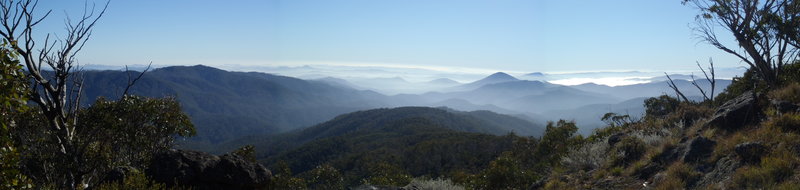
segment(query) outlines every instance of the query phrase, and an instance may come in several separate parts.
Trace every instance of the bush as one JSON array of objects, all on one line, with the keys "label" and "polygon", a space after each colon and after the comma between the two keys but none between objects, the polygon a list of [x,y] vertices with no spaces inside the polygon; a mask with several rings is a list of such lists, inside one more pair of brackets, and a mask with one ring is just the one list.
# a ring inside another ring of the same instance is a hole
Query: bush
[{"label": "bush", "polygon": [[476,181],[476,184],[472,185],[476,189],[531,189],[536,181],[541,178],[534,172],[523,167],[521,167],[521,162],[508,154],[504,154],[491,162],[488,168],[481,173]]},{"label": "bush", "polygon": [[644,142],[640,139],[632,136],[627,136],[623,140],[616,144],[612,152],[611,166],[627,166],[634,162],[638,160],[643,156],[646,151],[646,147]]},{"label": "bush", "polygon": [[673,112],[677,109],[680,104],[679,100],[674,98],[667,95],[662,95],[660,96],[646,99],[644,102],[646,110],[645,111],[646,115],[652,117],[661,117]]},{"label": "bush", "polygon": [[335,168],[327,164],[318,166],[309,172],[310,176],[310,184],[311,189],[344,189],[344,180],[340,172]]},{"label": "bush", "polygon": [[757,92],[763,92],[764,89],[766,89],[766,83],[759,79],[753,69],[748,69],[743,76],[739,77],[734,77],[730,85],[716,97],[714,105],[721,105],[730,100],[748,91],[754,90]]},{"label": "bush", "polygon": [[566,169],[570,171],[576,171],[580,170],[589,171],[600,167],[607,162],[607,154],[609,149],[609,145],[604,141],[598,141],[596,142],[589,142],[579,147],[571,149],[562,159],[562,166]]},{"label": "bush", "polygon": [[800,82],[800,60],[796,61],[794,62],[796,63],[784,65],[778,77],[779,81],[783,84],[797,83]]},{"label": "bush", "polygon": [[[107,183],[99,185],[96,189],[101,190],[146,190],[144,189],[153,190],[164,190],[168,189],[165,184],[158,183],[153,181],[146,176],[142,173],[137,171],[133,171],[121,181]],[[176,187],[177,188],[168,188],[171,189],[181,189]]]}]

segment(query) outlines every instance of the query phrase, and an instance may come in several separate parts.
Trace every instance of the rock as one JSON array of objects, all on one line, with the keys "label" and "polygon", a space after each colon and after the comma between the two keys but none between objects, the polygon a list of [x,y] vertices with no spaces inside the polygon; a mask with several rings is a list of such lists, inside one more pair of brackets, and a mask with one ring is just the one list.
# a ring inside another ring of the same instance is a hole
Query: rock
[{"label": "rock", "polygon": [[729,157],[724,157],[717,161],[715,165],[714,164],[714,169],[704,175],[702,179],[693,186],[699,188],[722,189],[731,189],[728,187],[726,187],[726,184],[730,184],[732,177],[737,169],[742,166],[742,163],[728,156]]},{"label": "rock", "polygon": [[736,129],[741,127],[750,122],[754,121],[756,114],[756,100],[755,95],[751,92],[745,92],[737,97],[724,103],[723,105],[719,107],[713,116],[707,122],[706,126],[713,126],[728,129]]},{"label": "rock", "polygon": [[734,149],[736,153],[744,162],[752,164],[759,163],[761,158],[767,151],[767,147],[757,142],[747,142],[749,143],[744,143],[736,145]]},{"label": "rock", "polygon": [[779,113],[796,112],[800,112],[800,105],[794,104],[790,102],[786,101],[774,100],[770,100],[771,104],[776,108]]},{"label": "rock", "polygon": [[617,133],[610,136],[609,137],[607,141],[609,145],[609,146],[613,146],[617,143],[621,141],[622,141],[623,138],[627,136],[625,133]]},{"label": "rock", "polygon": [[175,150],[173,149],[159,154],[154,155],[152,162],[148,169],[144,172],[156,181],[170,185],[175,184],[186,186],[199,190],[208,189],[266,189],[270,181],[271,176],[271,172],[262,165],[257,163],[250,162],[240,156],[232,155],[228,155],[218,156],[203,152],[183,150]]},{"label": "rock", "polygon": [[703,137],[697,137],[689,142],[685,154],[682,155],[682,160],[687,163],[694,163],[705,160],[709,156],[710,156],[713,151],[713,149],[716,144],[716,142],[707,138]]}]

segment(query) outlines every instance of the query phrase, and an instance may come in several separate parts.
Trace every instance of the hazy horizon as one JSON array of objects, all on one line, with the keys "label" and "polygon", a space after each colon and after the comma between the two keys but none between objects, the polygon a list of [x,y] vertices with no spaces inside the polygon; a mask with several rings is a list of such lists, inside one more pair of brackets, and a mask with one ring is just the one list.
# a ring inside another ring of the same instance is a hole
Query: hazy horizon
[{"label": "hazy horizon", "polygon": [[[351,0],[329,1],[297,0],[249,1],[239,3],[211,1],[148,1],[113,1],[95,29],[92,38],[78,56],[80,63],[90,65],[140,65],[152,62],[156,65],[207,65],[219,67],[240,66],[230,70],[244,70],[248,67],[301,67],[305,65],[344,66],[373,66],[397,68],[420,68],[447,72],[454,71],[471,73],[508,72],[536,72],[553,73],[576,72],[629,71],[665,72],[687,74],[697,70],[695,62],[705,63],[711,56],[719,69],[746,66],[734,57],[700,41],[690,28],[698,11],[677,1],[642,1],[598,2],[546,1],[370,1]],[[84,4],[58,1],[46,1],[38,9],[55,11],[43,23],[43,31],[61,31],[66,13],[80,13]],[[102,6],[105,1],[88,1],[88,5]]]}]

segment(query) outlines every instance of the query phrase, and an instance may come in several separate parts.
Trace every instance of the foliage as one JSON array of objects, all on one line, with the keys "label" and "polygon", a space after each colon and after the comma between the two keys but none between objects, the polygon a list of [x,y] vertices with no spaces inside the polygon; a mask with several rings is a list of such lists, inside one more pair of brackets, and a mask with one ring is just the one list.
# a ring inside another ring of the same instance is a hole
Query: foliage
[{"label": "foliage", "polygon": [[532,159],[527,159],[526,166],[538,169],[542,169],[551,168],[559,165],[562,157],[567,154],[571,147],[581,143],[583,139],[580,135],[576,136],[577,129],[578,129],[574,122],[570,122],[563,120],[556,122],[549,122],[546,128],[546,132],[539,142],[534,151]]},{"label": "foliage", "polygon": [[67,178],[67,171],[86,173],[87,179],[82,182],[90,186],[97,183],[96,179],[102,179],[105,172],[115,167],[126,166],[137,168],[143,168],[147,166],[151,157],[155,153],[173,147],[175,136],[190,136],[194,134],[194,129],[188,118],[181,110],[178,102],[171,98],[156,99],[133,96],[127,96],[117,101],[108,101],[104,99],[100,99],[91,106],[80,110],[77,117],[74,145],[79,151],[70,156],[75,159],[79,159],[78,165],[74,165],[69,162],[62,162],[63,157],[59,154],[51,154],[61,148],[47,130],[47,125],[42,122],[40,111],[35,110],[18,115],[20,128],[12,134],[15,140],[23,149],[21,153],[26,173],[41,184],[52,184],[59,180]]},{"label": "foliage", "polygon": [[465,185],[470,188],[481,189],[530,189],[539,185],[539,182],[553,170],[560,167],[563,157],[572,149],[584,141],[582,137],[576,134],[577,128],[574,122],[561,120],[557,122],[549,122],[544,135],[539,140],[527,138],[517,139],[512,149],[506,152],[490,163],[488,167]]},{"label": "foliage", "polygon": [[177,187],[169,188],[164,184],[159,183],[152,180],[147,177],[143,172],[133,171],[126,175],[123,180],[114,182],[101,184],[96,187],[96,189],[101,190],[157,190],[178,189],[182,189]]},{"label": "foliage", "polygon": [[742,76],[733,78],[731,84],[723,91],[719,94],[715,100],[715,105],[722,105],[726,102],[736,97],[749,91],[763,92],[766,88],[767,84],[761,80],[757,78],[754,70],[748,69]]},{"label": "foliage", "polygon": [[608,158],[607,154],[610,148],[607,142],[603,141],[596,141],[594,142],[590,141],[584,144],[574,147],[569,151],[569,153],[562,158],[562,166],[569,171],[580,171],[578,170],[589,171],[599,168],[606,163]]},{"label": "foliage", "polygon": [[794,63],[785,65],[783,66],[781,74],[780,72],[778,78],[781,84],[784,85],[794,83],[800,83],[800,60],[796,60]]},{"label": "foliage", "polygon": [[14,113],[27,110],[26,101],[26,94],[27,86],[25,82],[25,76],[17,59],[15,59],[15,53],[4,46],[0,50],[0,189],[19,189],[32,188],[31,183],[27,176],[21,173],[19,169],[20,165],[19,149],[12,140],[11,136],[11,132],[17,129],[15,120],[12,117]]},{"label": "foliage", "polygon": [[384,162],[380,162],[376,163],[371,163],[366,166],[367,168],[368,177],[361,183],[366,184],[384,186],[403,186],[407,184],[412,180],[411,176],[407,174],[403,169],[397,166]]},{"label": "foliage", "polygon": [[271,182],[270,186],[274,189],[281,190],[306,189],[307,187],[306,182],[302,178],[298,178],[294,177],[291,170],[286,162],[280,161],[276,165],[271,171],[273,172],[273,176],[270,182]]},{"label": "foliage", "polygon": [[231,154],[235,155],[240,156],[251,162],[256,162],[255,149],[256,148],[252,145],[245,145],[231,152]]},{"label": "foliage", "polygon": [[677,109],[680,104],[679,100],[666,95],[662,95],[658,97],[649,98],[644,101],[645,107],[645,112],[647,116],[656,117],[661,117],[673,112]]},{"label": "foliage", "polygon": [[521,162],[509,154],[504,154],[489,164],[488,168],[479,174],[475,184],[468,185],[476,189],[532,189],[537,181],[541,179],[541,174],[537,174],[536,171],[530,169],[523,166]]},{"label": "foliage", "polygon": [[308,175],[310,175],[309,185],[311,189],[345,189],[344,183],[344,179],[341,173],[335,168],[327,164],[316,166],[318,167],[310,171]]},{"label": "foliage", "polygon": [[[785,65],[792,63],[799,57],[798,51],[800,44],[800,18],[800,2],[793,0],[766,0],[760,1],[738,0],[683,0],[684,3],[690,3],[701,11],[697,18],[698,24],[696,29],[704,40],[717,48],[738,58],[749,66],[758,76],[760,80],[773,87],[780,83],[779,79]],[[736,41],[737,46],[728,46],[720,41],[716,33],[715,27],[720,27],[730,33]]]},{"label": "foliage", "polygon": [[613,147],[610,161],[612,166],[627,166],[638,160],[643,156],[647,149],[646,144],[640,139],[633,136],[629,136],[624,138]]}]

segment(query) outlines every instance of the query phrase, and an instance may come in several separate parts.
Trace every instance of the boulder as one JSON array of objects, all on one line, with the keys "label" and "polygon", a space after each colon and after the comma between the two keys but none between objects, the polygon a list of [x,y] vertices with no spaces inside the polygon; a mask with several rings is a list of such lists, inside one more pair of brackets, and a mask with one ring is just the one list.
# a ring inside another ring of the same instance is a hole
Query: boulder
[{"label": "boulder", "polygon": [[761,158],[767,151],[767,147],[757,142],[747,142],[749,143],[744,143],[736,145],[734,150],[737,155],[746,163],[754,164],[759,163]]},{"label": "boulder", "polygon": [[184,150],[178,150],[172,149],[159,154],[154,155],[152,162],[148,169],[144,172],[156,181],[170,185],[175,184],[188,187],[199,190],[210,189],[266,189],[269,184],[271,176],[271,172],[262,165],[248,161],[240,156],[232,155],[228,155],[218,156],[203,152]]},{"label": "boulder", "polygon": [[693,187],[702,187],[714,189],[731,189],[727,185],[732,181],[732,177],[737,169],[742,166],[741,162],[729,156],[728,157],[724,157],[718,160],[713,167],[714,169],[704,175],[701,180],[696,183]]},{"label": "boulder", "polygon": [[751,92],[746,92],[733,99],[726,102],[716,110],[715,114],[708,120],[706,126],[713,126],[728,129],[734,129],[739,128],[750,122],[754,121],[756,117],[756,95]]},{"label": "boulder", "polygon": [[790,102],[786,101],[774,100],[770,100],[771,104],[775,107],[777,111],[781,113],[794,112],[800,112],[800,105],[794,104]]},{"label": "boulder", "polygon": [[617,143],[621,141],[622,141],[623,138],[627,136],[625,133],[618,133],[611,135],[607,140],[607,144],[608,142],[609,146],[613,146]]},{"label": "boulder", "polygon": [[696,163],[705,160],[709,156],[710,156],[713,151],[713,149],[716,144],[716,142],[710,139],[701,136],[694,139],[689,142],[686,151],[682,156],[682,160],[687,163]]}]

